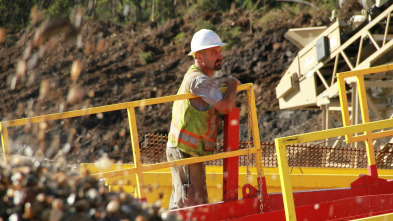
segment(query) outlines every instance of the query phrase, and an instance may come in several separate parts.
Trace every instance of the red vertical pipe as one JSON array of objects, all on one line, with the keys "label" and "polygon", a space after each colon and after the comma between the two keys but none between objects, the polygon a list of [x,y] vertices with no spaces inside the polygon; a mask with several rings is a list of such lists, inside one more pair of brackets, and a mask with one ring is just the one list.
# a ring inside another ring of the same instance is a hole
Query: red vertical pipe
[{"label": "red vertical pipe", "polygon": [[371,176],[378,177],[378,175],[377,166],[375,165],[369,165],[367,166],[368,170],[368,174]]},{"label": "red vertical pipe", "polygon": [[[239,166],[238,168],[239,157],[232,157],[230,158],[225,158],[223,166],[223,200],[225,201],[238,199],[238,174]],[[239,149],[239,108],[234,108],[233,111],[225,115],[224,120],[224,152],[231,151]]]}]

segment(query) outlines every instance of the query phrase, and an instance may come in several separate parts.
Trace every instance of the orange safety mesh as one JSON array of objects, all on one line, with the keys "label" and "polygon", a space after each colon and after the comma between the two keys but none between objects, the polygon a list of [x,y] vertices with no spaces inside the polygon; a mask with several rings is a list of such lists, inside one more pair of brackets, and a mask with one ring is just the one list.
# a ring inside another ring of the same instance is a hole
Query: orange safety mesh
[{"label": "orange safety mesh", "polygon": [[[295,144],[287,147],[288,162],[290,167],[308,167],[331,168],[367,168],[367,157],[365,149],[350,147],[338,147],[334,148],[322,145],[302,144]],[[147,164],[166,162],[166,154],[165,154],[167,139],[167,135],[153,134],[146,134],[141,146],[142,163]],[[387,147],[375,152],[377,163],[377,167],[381,169],[393,169],[393,149],[391,145],[387,145]],[[277,167],[277,160],[274,141],[269,142],[261,142],[263,163],[264,163],[264,167]],[[223,152],[223,138],[216,141],[216,153],[220,153]],[[247,156],[239,156],[239,166],[247,166]],[[206,165],[223,165],[223,160],[215,160],[213,161],[206,162]],[[241,140],[239,149],[243,149],[247,148],[247,140]],[[255,166],[255,156],[250,153],[250,166]],[[251,142],[249,147],[253,147],[253,143]]]}]

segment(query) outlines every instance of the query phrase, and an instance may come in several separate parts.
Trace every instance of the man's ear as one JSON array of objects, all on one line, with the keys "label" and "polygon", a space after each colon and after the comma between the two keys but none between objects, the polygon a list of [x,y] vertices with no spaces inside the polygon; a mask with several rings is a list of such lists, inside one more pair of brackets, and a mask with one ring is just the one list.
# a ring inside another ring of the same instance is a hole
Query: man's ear
[{"label": "man's ear", "polygon": [[195,54],[195,58],[198,62],[202,62],[202,54],[200,52],[196,52]]}]

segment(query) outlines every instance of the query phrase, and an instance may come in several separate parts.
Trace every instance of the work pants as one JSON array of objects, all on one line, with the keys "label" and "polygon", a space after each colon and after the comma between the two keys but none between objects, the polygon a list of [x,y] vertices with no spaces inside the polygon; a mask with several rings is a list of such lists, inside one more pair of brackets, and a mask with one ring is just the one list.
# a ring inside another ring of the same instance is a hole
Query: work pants
[{"label": "work pants", "polygon": [[[172,183],[173,189],[169,205],[169,209],[175,209],[208,203],[208,196],[207,191],[206,180],[205,167],[204,162],[194,164],[172,167],[170,168],[172,176]],[[191,157],[191,156],[181,151],[176,147],[170,147],[168,146],[166,150],[167,160],[169,161],[178,160]]]}]

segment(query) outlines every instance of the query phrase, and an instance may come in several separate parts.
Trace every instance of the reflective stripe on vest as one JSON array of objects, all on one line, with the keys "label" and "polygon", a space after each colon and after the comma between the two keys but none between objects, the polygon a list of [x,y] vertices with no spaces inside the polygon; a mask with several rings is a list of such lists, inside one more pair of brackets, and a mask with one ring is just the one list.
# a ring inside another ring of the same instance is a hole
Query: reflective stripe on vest
[{"label": "reflective stripe on vest", "polygon": [[171,127],[170,132],[176,137],[178,137],[181,142],[185,142],[186,143],[192,147],[196,149],[198,146],[199,142],[202,137],[187,131],[183,129],[180,131],[176,124],[171,123]]},{"label": "reflective stripe on vest", "polygon": [[[218,128],[218,125],[214,123],[217,122],[218,119],[217,118],[218,116],[213,113],[210,113],[210,119],[209,117],[208,123],[209,127],[207,132],[204,137],[206,139],[212,142],[215,142],[215,140],[211,139],[215,134]],[[213,128],[211,128],[212,124],[216,126]],[[212,109],[210,109],[209,112],[211,112]]]},{"label": "reflective stripe on vest", "polygon": [[[175,125],[171,123],[170,134],[171,137],[176,139],[178,136],[179,141],[186,144],[195,149],[197,149],[199,142],[202,137],[199,136],[183,129],[180,132],[179,129]],[[205,150],[209,151],[213,151],[214,150],[216,145],[215,140],[212,139],[208,137],[203,137]]]}]

